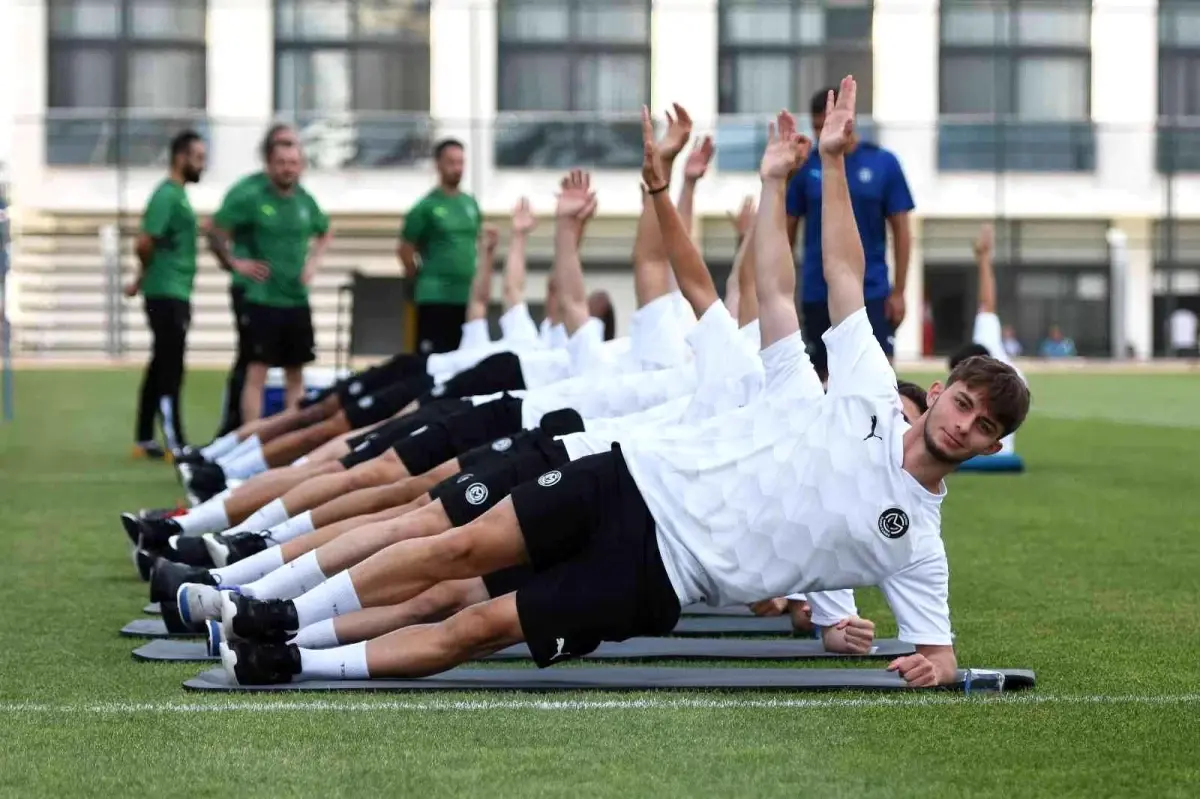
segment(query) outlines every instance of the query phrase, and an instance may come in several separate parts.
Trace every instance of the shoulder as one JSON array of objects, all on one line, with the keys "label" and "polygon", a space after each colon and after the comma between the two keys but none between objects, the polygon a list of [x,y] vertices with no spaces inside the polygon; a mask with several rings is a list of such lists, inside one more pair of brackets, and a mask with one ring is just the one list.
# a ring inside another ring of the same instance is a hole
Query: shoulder
[{"label": "shoulder", "polygon": [[872,143],[865,143],[859,146],[863,151],[863,156],[881,168],[898,172],[902,171],[899,159],[892,151]]}]

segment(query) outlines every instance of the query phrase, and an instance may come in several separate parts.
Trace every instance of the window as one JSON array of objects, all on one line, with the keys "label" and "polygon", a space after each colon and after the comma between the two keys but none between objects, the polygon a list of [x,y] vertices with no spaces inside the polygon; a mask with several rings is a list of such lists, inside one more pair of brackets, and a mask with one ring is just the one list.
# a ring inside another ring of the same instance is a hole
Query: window
[{"label": "window", "polygon": [[206,0],[48,0],[48,31],[47,163],[53,165],[103,165],[148,166],[166,163],[166,144],[172,135],[189,126],[203,130],[203,113],[206,106]]},{"label": "window", "polygon": [[720,0],[718,109],[722,117],[718,132],[718,167],[731,170],[756,170],[766,141],[765,119],[783,107],[793,111],[801,128],[809,124],[810,101],[815,92],[838,83],[846,74],[854,74],[859,86],[858,107],[860,129],[869,137],[872,106],[873,55],[871,49],[874,0]]},{"label": "window", "polygon": [[943,0],[941,7],[939,167],[944,170],[1033,171],[1092,171],[1095,165],[1094,131],[1090,121],[1091,50],[1091,0]]},{"label": "window", "polygon": [[650,0],[610,0],[601,4],[592,0],[498,0],[498,123],[495,141],[497,167],[564,168],[585,165],[601,168],[638,168],[642,160],[640,109],[650,101]]},{"label": "window", "polygon": [[311,163],[317,168],[408,165],[431,156],[433,134],[430,119],[430,0],[275,0],[275,108],[298,125]]},{"label": "window", "polygon": [[1158,165],[1161,173],[1200,172],[1200,6],[1178,0],[1162,0],[1159,9],[1159,32]]}]

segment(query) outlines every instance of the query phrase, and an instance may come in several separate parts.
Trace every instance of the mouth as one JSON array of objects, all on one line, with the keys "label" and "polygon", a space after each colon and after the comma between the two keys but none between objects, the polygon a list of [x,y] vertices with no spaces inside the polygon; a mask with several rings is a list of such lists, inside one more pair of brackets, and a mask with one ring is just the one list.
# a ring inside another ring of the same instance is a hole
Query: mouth
[{"label": "mouth", "polygon": [[963,449],[964,445],[960,440],[947,430],[943,430],[943,435],[948,442],[956,449]]}]

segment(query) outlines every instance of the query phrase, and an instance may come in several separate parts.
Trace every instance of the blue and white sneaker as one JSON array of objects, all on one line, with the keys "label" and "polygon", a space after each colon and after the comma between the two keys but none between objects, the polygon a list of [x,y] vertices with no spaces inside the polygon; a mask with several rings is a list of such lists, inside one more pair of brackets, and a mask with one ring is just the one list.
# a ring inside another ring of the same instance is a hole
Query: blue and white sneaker
[{"label": "blue and white sneaker", "polygon": [[215,586],[188,582],[182,584],[177,591],[176,600],[181,616],[187,624],[192,625],[214,619],[219,619],[221,615],[221,591],[229,588],[224,586]]}]

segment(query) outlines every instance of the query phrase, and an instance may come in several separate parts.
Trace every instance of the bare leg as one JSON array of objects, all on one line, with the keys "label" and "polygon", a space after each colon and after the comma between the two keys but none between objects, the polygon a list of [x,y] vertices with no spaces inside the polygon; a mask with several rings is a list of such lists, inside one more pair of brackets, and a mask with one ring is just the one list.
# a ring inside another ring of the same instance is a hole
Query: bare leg
[{"label": "bare leg", "polygon": [[443,582],[408,601],[394,606],[366,609],[333,619],[334,629],[338,643],[343,645],[369,640],[412,625],[440,621],[469,606],[487,601],[490,597],[481,578],[472,578],[464,580]]},{"label": "bare leg", "polygon": [[283,435],[263,447],[263,458],[269,466],[276,467],[289,465],[299,458],[309,453],[338,436],[350,431],[350,425],[344,413],[340,412],[329,418],[316,424]]},{"label": "bare leg", "polygon": [[358,516],[325,526],[286,542],[280,545],[280,553],[285,564],[336,539],[366,526],[395,519],[428,503],[427,495],[412,503],[391,508],[372,514]]},{"label": "bare leg", "polygon": [[285,408],[290,409],[297,409],[300,402],[304,394],[303,367],[289,367],[285,369]]},{"label": "bare leg", "polygon": [[315,449],[306,456],[309,463],[341,459],[350,453],[351,449],[348,443],[350,439],[368,433],[373,428],[361,428],[340,435]]},{"label": "bare leg", "polygon": [[340,403],[337,396],[333,395],[316,404],[303,409],[286,408],[284,411],[253,423],[255,428],[253,434],[258,436],[260,441],[265,444],[270,442],[289,432],[316,424],[335,415],[340,409]]},{"label": "bare leg", "polygon": [[314,529],[349,518],[410,503],[448,477],[458,473],[457,460],[452,460],[421,475],[406,478],[393,483],[366,488],[340,496],[311,510]]},{"label": "bare leg", "polygon": [[[394,544],[418,538],[427,538],[452,529],[452,524],[440,502],[433,502],[423,507],[390,520],[368,525],[345,533],[316,549],[317,563],[323,574],[330,576],[363,562],[369,558],[387,553],[376,565],[381,570],[388,571],[397,559],[404,557],[404,553],[395,551]],[[363,607],[369,606],[364,599]]]},{"label": "bare leg", "polygon": [[371,678],[392,677],[415,677],[435,674],[472,659],[483,656],[524,640],[516,605],[514,592],[483,603],[470,606],[441,623],[412,626],[369,641],[366,645],[367,670]]},{"label": "bare leg", "polygon": [[327,463],[275,469],[257,476],[240,487],[224,501],[226,514],[231,524],[239,524],[260,508],[273,501],[282,497],[308,482],[335,473],[345,473],[344,468],[336,460]]},{"label": "bare leg", "polygon": [[313,479],[308,480],[289,491],[280,498],[288,515],[294,516],[322,505],[348,492],[398,481],[408,476],[398,456],[390,450],[381,455],[344,471],[340,463],[334,462],[337,470]]},{"label": "bare leg", "polygon": [[242,417],[247,423],[259,420],[262,415],[262,402],[268,368],[265,363],[253,363],[247,364],[244,387],[241,399]]}]

